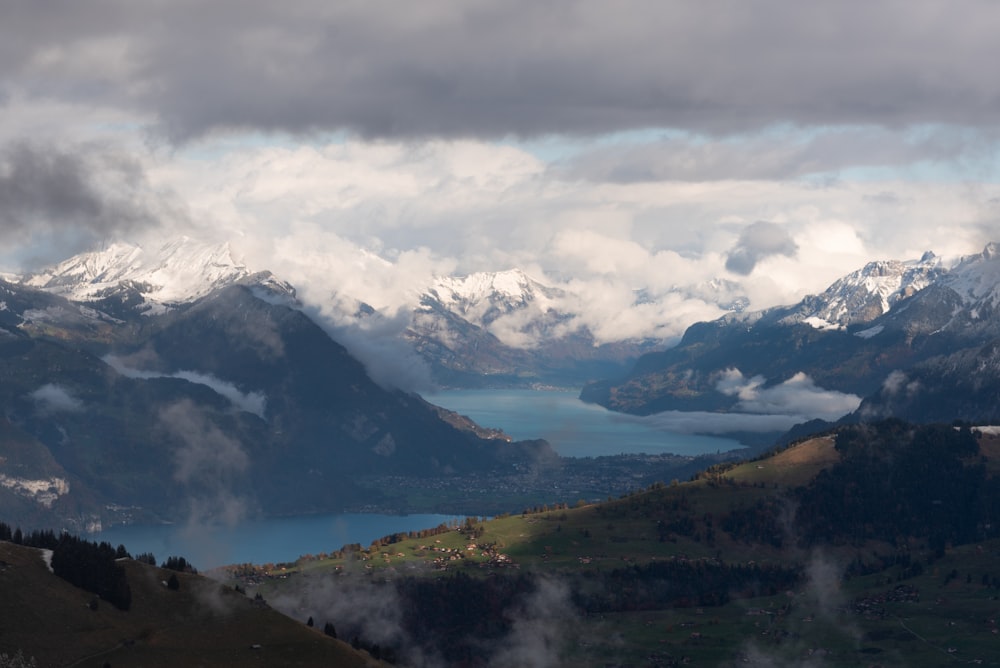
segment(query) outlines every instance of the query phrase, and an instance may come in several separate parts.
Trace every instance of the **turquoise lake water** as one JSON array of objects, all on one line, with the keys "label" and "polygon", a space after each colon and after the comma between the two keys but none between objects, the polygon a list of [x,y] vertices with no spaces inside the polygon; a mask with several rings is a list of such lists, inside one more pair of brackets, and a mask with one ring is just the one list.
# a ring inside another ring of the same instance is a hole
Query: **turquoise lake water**
[{"label": "turquoise lake water", "polygon": [[685,455],[709,454],[743,448],[742,444],[730,438],[677,432],[652,419],[615,413],[599,406],[579,401],[577,391],[500,390],[451,390],[425,395],[426,400],[472,418],[482,426],[502,429],[515,440],[545,438],[561,456],[580,457],[641,453],[655,454],[670,453]]},{"label": "turquoise lake water", "polygon": [[137,525],[116,527],[88,536],[88,540],[105,541],[116,547],[123,543],[131,554],[152,553],[160,564],[169,556],[182,556],[201,570],[234,563],[282,563],[295,561],[299,556],[333,551],[351,543],[359,543],[366,548],[375,539],[395,533],[428,528],[465,519],[456,516],[433,514],[389,515],[365,514],[333,514],[271,518],[243,522],[235,526]]},{"label": "turquoise lake water", "polygon": [[[741,444],[732,439],[671,431],[651,420],[618,414],[578,400],[576,392],[521,390],[464,390],[441,392],[425,396],[427,400],[470,417],[483,426],[502,429],[515,440],[545,438],[561,456],[581,457],[635,453],[698,455],[741,448]],[[235,563],[279,563],[293,561],[302,555],[329,552],[351,543],[370,544],[372,540],[394,533],[429,528],[461,518],[445,515],[328,514],[264,519],[243,522],[235,526],[212,527],[173,525],[115,527],[91,536],[92,540],[107,541],[113,545],[124,544],[132,554],[151,552],[161,562],[169,556],[183,556],[200,569]]]}]

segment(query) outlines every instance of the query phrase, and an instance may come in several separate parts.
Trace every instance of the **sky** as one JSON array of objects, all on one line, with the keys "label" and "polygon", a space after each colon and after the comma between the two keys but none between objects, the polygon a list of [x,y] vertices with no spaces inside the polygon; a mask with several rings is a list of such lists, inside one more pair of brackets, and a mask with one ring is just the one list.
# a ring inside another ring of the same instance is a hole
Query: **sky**
[{"label": "sky", "polygon": [[275,271],[313,304],[359,299],[392,316],[432,277],[518,267],[543,282],[568,289],[584,321],[604,340],[643,336],[675,338],[689,323],[719,316],[728,300],[745,294],[754,308],[791,303],[874,259],[914,259],[928,249],[948,258],[974,253],[1000,236],[1000,79],[994,72],[1000,57],[1000,3],[985,1],[880,0],[810,3],[770,0],[719,0],[695,3],[666,0],[425,0],[418,3],[361,1],[5,0],[0,38],[0,270],[27,271],[118,239],[147,243],[181,234],[230,242],[250,267]]}]

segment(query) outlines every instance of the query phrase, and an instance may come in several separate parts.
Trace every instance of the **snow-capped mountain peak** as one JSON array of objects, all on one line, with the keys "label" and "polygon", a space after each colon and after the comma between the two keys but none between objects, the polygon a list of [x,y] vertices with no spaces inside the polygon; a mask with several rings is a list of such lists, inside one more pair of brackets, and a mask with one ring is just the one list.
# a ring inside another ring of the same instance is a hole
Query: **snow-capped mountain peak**
[{"label": "snow-capped mountain peak", "polygon": [[475,303],[501,295],[509,299],[523,301],[530,298],[533,291],[532,285],[539,285],[518,268],[504,271],[494,272],[479,272],[463,276],[437,278],[429,291],[433,293],[444,303]]},{"label": "snow-capped mountain peak", "polygon": [[103,298],[127,285],[140,291],[152,311],[159,311],[173,303],[193,301],[219,287],[247,278],[251,273],[243,263],[235,260],[228,243],[212,245],[202,243],[187,237],[182,237],[151,249],[137,245],[117,242],[97,251],[80,254],[44,271],[22,277],[20,283],[57,294],[75,301],[92,301]]},{"label": "snow-capped mountain peak", "polygon": [[459,313],[480,325],[487,324],[500,315],[533,303],[544,311],[556,293],[554,289],[543,285],[517,268],[498,272],[481,272],[459,277],[438,277],[426,292],[424,301],[435,301],[447,309]]},{"label": "snow-capped mountain peak", "polygon": [[882,260],[870,262],[862,268],[839,279],[820,295],[807,297],[801,304],[801,308],[784,320],[804,322],[820,329],[843,328],[853,324],[866,323],[886,313],[897,303],[915,294],[937,280],[947,272],[938,256],[928,251],[918,260],[906,261]]},{"label": "snow-capped mountain peak", "polygon": [[982,305],[1000,306],[1000,244],[992,242],[986,245],[981,253],[967,256],[961,259],[942,281],[942,284],[955,291],[969,308]]}]

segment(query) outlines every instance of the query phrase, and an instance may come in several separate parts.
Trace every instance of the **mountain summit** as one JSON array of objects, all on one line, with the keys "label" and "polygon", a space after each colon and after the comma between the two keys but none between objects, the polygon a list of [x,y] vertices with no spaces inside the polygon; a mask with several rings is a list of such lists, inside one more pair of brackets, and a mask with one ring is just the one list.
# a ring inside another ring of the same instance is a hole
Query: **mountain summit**
[{"label": "mountain summit", "polygon": [[917,261],[886,260],[870,262],[862,268],[839,279],[820,295],[806,297],[800,304],[799,308],[785,318],[785,323],[802,322],[821,329],[832,328],[845,328],[853,325],[866,323],[888,312],[898,303],[922,290],[946,273],[940,258],[928,251]]},{"label": "mountain summit", "polygon": [[[276,284],[270,274],[262,275],[251,272],[245,264],[235,259],[228,243],[209,245],[184,236],[153,248],[121,242],[113,243],[100,250],[77,255],[46,270],[23,277],[20,283],[59,295],[76,302],[116,301],[131,304],[136,310],[149,314],[161,313],[178,304],[192,302],[222,287],[256,278]],[[291,286],[280,284],[280,292],[293,293]]]},{"label": "mountain summit", "polygon": [[543,315],[552,310],[554,298],[562,295],[560,291],[545,286],[518,269],[496,272],[480,272],[461,277],[439,277],[422,297],[421,302],[428,305],[435,301],[443,307],[461,315],[471,323],[481,326],[487,326],[499,317],[520,309],[531,307],[537,315]]},{"label": "mountain summit", "polygon": [[621,341],[599,344],[574,313],[564,309],[570,301],[562,290],[547,286],[518,269],[496,272],[480,272],[460,277],[439,277],[420,296],[405,337],[429,364],[436,381],[442,385],[466,387],[544,385],[579,386],[590,379],[624,372],[640,354],[653,349],[654,341]]}]

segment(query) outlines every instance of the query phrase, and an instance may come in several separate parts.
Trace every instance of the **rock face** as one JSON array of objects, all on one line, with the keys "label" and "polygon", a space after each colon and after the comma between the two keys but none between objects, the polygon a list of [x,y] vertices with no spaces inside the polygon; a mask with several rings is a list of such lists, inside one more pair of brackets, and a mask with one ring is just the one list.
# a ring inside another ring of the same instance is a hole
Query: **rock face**
[{"label": "rock face", "polygon": [[978,254],[969,256],[947,269],[932,253],[912,262],[876,261],[838,281],[821,295],[811,296],[793,306],[735,315],[690,327],[677,347],[643,356],[625,378],[586,385],[581,397],[620,411],[643,414],[673,409],[737,410],[740,396],[726,391],[725,378],[736,369],[745,377],[759,377],[763,387],[772,387],[803,373],[823,388],[865,397],[857,417],[890,415],[916,421],[966,419],[991,420],[1000,418],[1000,393],[995,352],[1000,335],[1000,255],[993,243]]}]

